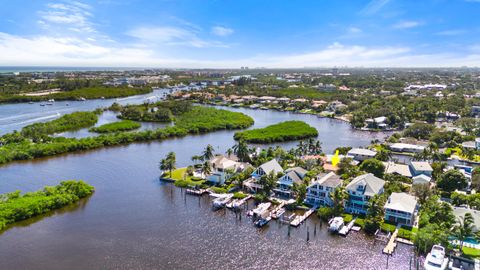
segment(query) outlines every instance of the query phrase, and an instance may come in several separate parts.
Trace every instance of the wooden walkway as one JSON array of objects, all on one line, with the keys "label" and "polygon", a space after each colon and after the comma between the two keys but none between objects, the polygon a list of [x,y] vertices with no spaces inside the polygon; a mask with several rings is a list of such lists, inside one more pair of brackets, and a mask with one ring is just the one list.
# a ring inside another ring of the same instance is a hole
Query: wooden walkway
[{"label": "wooden walkway", "polygon": [[297,227],[313,213],[316,210],[312,208],[305,212],[304,215],[300,216],[296,216],[294,220],[290,223],[292,226]]},{"label": "wooden walkway", "polygon": [[397,245],[396,240],[398,233],[398,227],[391,236],[386,246],[383,250],[383,253],[388,255],[392,255]]}]

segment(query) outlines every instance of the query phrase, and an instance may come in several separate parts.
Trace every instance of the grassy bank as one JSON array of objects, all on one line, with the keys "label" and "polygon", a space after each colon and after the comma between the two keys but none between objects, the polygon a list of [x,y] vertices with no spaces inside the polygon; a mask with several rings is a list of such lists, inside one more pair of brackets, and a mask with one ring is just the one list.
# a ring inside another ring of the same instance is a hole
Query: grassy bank
[{"label": "grassy bank", "polygon": [[115,132],[128,131],[137,129],[141,127],[140,123],[129,120],[122,120],[124,121],[115,122],[102,125],[98,127],[89,128],[91,132],[102,133],[111,133]]},{"label": "grassy bank", "polygon": [[138,88],[140,87],[135,88],[127,87],[126,86],[118,87],[97,86],[95,87],[87,87],[73,90],[69,91],[64,91],[47,95],[39,96],[28,96],[16,94],[14,95],[10,95],[6,94],[0,95],[0,103],[14,103],[34,101],[43,101],[51,99],[60,100],[77,100],[82,97],[88,99],[98,99],[102,97],[107,98],[112,98],[123,97],[142,94],[146,94],[152,92],[152,89],[148,87]]},{"label": "grassy bank", "polygon": [[103,134],[99,136],[77,139],[78,138],[49,137],[44,140],[36,142],[27,137],[23,137],[19,134],[7,134],[0,139],[9,142],[0,147],[0,164],[4,164],[16,160],[25,160],[61,154],[71,152],[101,148],[101,147],[155,140],[161,140],[174,137],[181,137],[190,134],[196,134],[218,130],[245,128],[253,124],[253,119],[241,113],[204,107],[194,107],[193,109],[177,118],[175,126],[153,130],[149,130],[134,132],[120,132]]},{"label": "grassy bank", "polygon": [[19,191],[0,195],[0,231],[5,229],[7,225],[58,209],[77,201],[92,194],[94,190],[94,188],[82,181],[62,181],[59,185],[52,187],[46,187],[40,191],[26,193],[21,195]]},{"label": "grassy bank", "polygon": [[235,133],[234,138],[236,140],[243,140],[247,142],[256,143],[267,143],[289,141],[294,140],[298,140],[318,136],[318,131],[304,122],[300,121],[287,121],[268,126],[264,128],[249,130]]}]

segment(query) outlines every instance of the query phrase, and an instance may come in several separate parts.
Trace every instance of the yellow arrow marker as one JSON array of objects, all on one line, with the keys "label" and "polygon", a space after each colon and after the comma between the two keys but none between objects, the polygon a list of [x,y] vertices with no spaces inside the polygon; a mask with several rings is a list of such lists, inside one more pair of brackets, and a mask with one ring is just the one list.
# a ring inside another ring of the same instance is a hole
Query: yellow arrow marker
[{"label": "yellow arrow marker", "polygon": [[332,158],[332,165],[335,166],[340,162],[339,152],[338,149],[335,153],[335,154]]}]

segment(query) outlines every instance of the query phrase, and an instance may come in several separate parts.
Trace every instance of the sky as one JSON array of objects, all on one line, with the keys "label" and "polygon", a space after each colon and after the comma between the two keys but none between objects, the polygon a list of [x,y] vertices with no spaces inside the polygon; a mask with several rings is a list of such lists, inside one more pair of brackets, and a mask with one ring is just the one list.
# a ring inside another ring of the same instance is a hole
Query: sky
[{"label": "sky", "polygon": [[331,67],[441,67],[480,66],[480,0],[294,0],[155,0],[77,0],[0,0],[0,66],[67,66],[90,67],[147,67],[170,68],[239,68],[243,66],[277,68]]}]

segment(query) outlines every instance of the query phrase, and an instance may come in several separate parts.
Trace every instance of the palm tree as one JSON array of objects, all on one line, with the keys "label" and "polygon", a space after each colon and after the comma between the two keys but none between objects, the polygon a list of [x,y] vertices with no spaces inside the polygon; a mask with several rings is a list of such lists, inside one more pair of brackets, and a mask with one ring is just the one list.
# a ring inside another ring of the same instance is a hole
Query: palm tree
[{"label": "palm tree", "polygon": [[166,157],[166,158],[161,160],[159,166],[160,169],[163,170],[169,170],[170,174],[170,177],[172,177],[172,169],[173,171],[176,167],[176,156],[174,152],[169,152]]},{"label": "palm tree", "polygon": [[330,196],[333,202],[333,212],[335,216],[337,216],[343,213],[344,209],[344,203],[348,196],[348,194],[345,190],[345,188],[341,186],[341,187],[336,188],[333,193],[330,193]]},{"label": "palm tree", "polygon": [[249,155],[250,151],[246,142],[242,140],[233,146],[233,151],[236,156],[242,161],[244,162],[248,162],[250,160],[250,156]]},{"label": "palm tree", "polygon": [[459,242],[460,240],[460,251],[462,251],[463,246],[465,239],[474,236],[474,221],[473,216],[469,213],[465,213],[464,217],[461,217],[458,219],[458,223],[454,226],[453,231],[454,236],[456,237]]},{"label": "palm tree", "polygon": [[229,157],[233,154],[233,152],[232,148],[228,148],[226,152],[228,158]]},{"label": "palm tree", "polygon": [[211,173],[211,167],[208,161],[205,161],[202,165],[201,169],[203,174],[204,174],[205,177]]},{"label": "palm tree", "polygon": [[203,156],[204,160],[211,160],[209,159],[213,158],[214,154],[212,153],[214,153],[214,149],[212,145],[208,144],[203,152]]},{"label": "palm tree", "polygon": [[192,163],[193,161],[195,165],[196,165],[198,161],[202,161],[203,159],[203,157],[198,155],[195,155],[191,157]]}]

